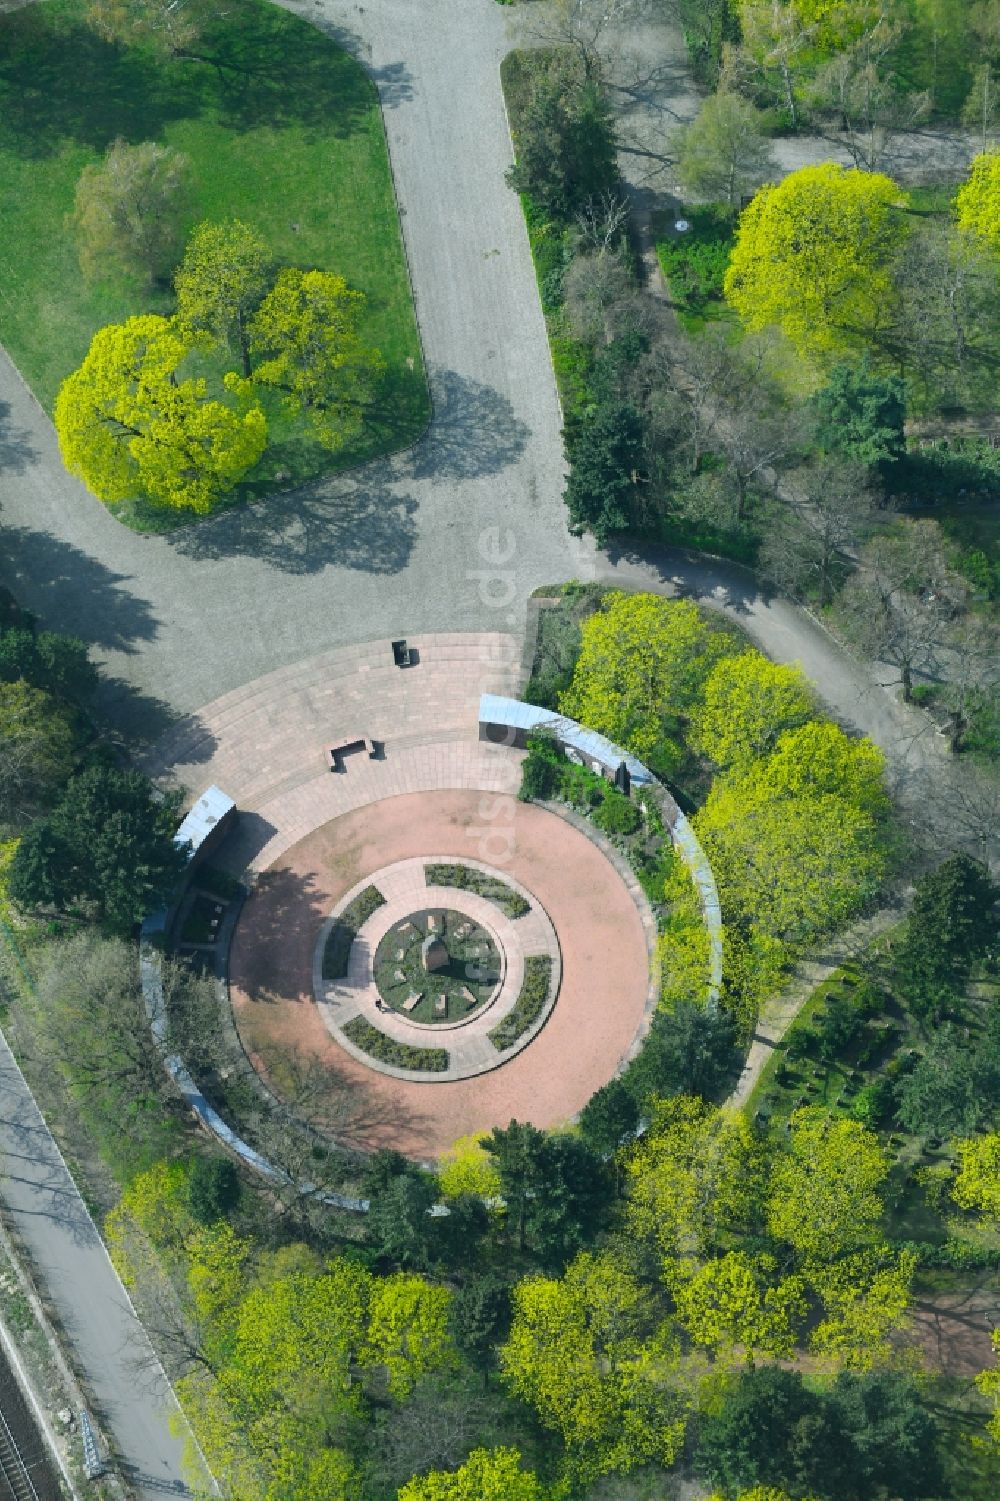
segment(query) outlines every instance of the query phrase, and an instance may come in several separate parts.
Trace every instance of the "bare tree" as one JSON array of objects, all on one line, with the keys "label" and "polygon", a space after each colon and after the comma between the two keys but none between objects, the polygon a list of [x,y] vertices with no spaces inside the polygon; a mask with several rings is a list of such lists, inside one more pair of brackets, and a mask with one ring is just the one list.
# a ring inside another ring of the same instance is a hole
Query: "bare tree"
[{"label": "bare tree", "polygon": [[997,695],[1000,688],[1000,635],[992,622],[973,614],[966,614],[954,622],[946,637],[947,669],[942,696],[948,715],[947,736],[950,751],[955,755],[964,749],[966,736],[978,714],[985,713],[1000,717]]},{"label": "bare tree", "polygon": [[894,280],[898,293],[897,311],[886,335],[887,349],[939,395],[942,387],[958,399],[979,367],[982,378],[993,380],[991,351],[998,333],[997,264],[992,252],[947,224],[922,224],[897,257]]},{"label": "bare tree", "polygon": [[782,486],[780,500],[771,510],[772,523],[766,528],[759,559],[764,570],[782,587],[794,594],[811,585],[816,586],[822,606],[831,602],[837,581],[850,566],[850,557],[870,525],[877,499],[866,467],[846,461],[826,459],[789,477]]},{"label": "bare tree", "polygon": [[902,35],[900,26],[883,15],[853,46],[838,54],[817,74],[809,90],[810,113],[815,124],[845,146],[859,169],[878,171],[890,164],[896,140],[925,120],[931,109],[930,93],[909,93],[901,88],[888,62]]},{"label": "bare tree", "polygon": [[748,82],[767,93],[787,112],[789,124],[795,129],[799,123],[798,88],[816,31],[816,25],[803,20],[797,9],[781,0],[772,0],[767,4],[745,6],[741,15],[742,44],[739,48],[727,47],[724,56],[722,77],[735,87],[742,87]]},{"label": "bare tree", "polygon": [[962,120],[965,125],[979,133],[981,152],[986,153],[991,143],[1000,115],[1000,88],[993,65],[989,62],[984,62],[975,71],[968,95],[963,106]]},{"label": "bare tree", "polygon": [[873,538],[863,550],[859,569],[846,584],[837,600],[837,611],[843,631],[869,658],[898,668],[905,702],[912,702],[913,676],[920,671],[940,675],[942,656],[950,627],[964,604],[964,587],[947,566],[947,550],[937,523],[904,518],[885,534]]},{"label": "bare tree", "polygon": [[588,342],[608,345],[625,333],[642,329],[648,325],[647,306],[630,268],[618,253],[608,252],[577,256],[567,271],[564,282],[565,306],[575,333]]}]

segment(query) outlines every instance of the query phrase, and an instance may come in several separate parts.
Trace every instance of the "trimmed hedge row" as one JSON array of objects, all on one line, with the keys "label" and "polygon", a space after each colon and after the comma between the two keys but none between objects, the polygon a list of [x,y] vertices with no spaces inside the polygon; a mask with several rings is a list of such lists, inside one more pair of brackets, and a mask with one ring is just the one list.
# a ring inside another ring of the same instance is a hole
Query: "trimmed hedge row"
[{"label": "trimmed hedge row", "polygon": [[506,1051],[536,1022],[544,1007],[548,997],[551,980],[552,960],[547,954],[527,957],[521,990],[515,1005],[499,1025],[489,1033],[490,1039],[499,1052]]},{"label": "trimmed hedge row", "polygon": [[358,1016],[346,1023],[342,1030],[351,1042],[372,1057],[396,1067],[415,1071],[440,1072],[447,1069],[449,1062],[448,1051],[440,1048],[418,1048],[391,1038],[369,1023],[365,1018]]},{"label": "trimmed hedge row", "polygon": [[530,911],[530,903],[519,893],[504,882],[472,867],[461,864],[430,864],[425,867],[425,879],[428,886],[442,886],[470,891],[497,905],[509,919],[517,919]]},{"label": "trimmed hedge row", "polygon": [[323,960],[323,977],[327,980],[343,979],[346,975],[350,950],[358,931],[377,909],[385,903],[385,898],[373,884],[362,890],[343,912],[332,927],[325,946]]}]

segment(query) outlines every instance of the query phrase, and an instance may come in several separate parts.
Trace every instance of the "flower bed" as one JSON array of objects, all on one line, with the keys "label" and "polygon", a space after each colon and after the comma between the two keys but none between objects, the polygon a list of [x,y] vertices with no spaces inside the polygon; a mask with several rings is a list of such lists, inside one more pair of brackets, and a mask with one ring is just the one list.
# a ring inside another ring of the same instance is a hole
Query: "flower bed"
[{"label": "flower bed", "polygon": [[552,961],[547,954],[527,957],[521,990],[515,1005],[500,1024],[489,1033],[490,1039],[499,1052],[506,1051],[536,1022],[545,1005],[550,990]]},{"label": "flower bed", "polygon": [[358,1048],[380,1061],[402,1069],[426,1072],[441,1072],[447,1069],[449,1061],[448,1051],[440,1048],[418,1048],[391,1038],[369,1023],[365,1018],[358,1016],[346,1023],[342,1029],[345,1036]]},{"label": "flower bed", "polygon": [[469,866],[461,864],[430,864],[425,867],[426,885],[450,887],[469,891],[497,905],[509,919],[517,919],[530,911],[530,903],[519,893],[502,880]]},{"label": "flower bed", "polygon": [[343,979],[346,975],[350,950],[358,931],[377,909],[385,903],[385,897],[372,885],[363,889],[344,910],[331,928],[324,950],[323,961],[323,977],[327,980]]}]

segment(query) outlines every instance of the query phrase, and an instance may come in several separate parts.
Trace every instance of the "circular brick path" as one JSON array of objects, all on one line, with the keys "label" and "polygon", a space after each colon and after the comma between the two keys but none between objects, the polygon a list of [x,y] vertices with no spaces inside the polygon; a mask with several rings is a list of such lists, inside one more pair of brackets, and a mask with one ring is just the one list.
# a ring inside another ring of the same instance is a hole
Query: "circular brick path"
[{"label": "circular brick path", "polygon": [[[417,1158],[434,1159],[457,1137],[517,1119],[545,1127],[570,1119],[611,1076],[644,1024],[649,972],[646,936],[636,904],[613,865],[591,840],[557,815],[502,793],[464,789],[406,794],[372,802],[327,823],[289,848],[261,876],[237,926],[229,962],[234,1016],[249,1057],[279,1093],[289,1055],[322,1063],[330,1072],[330,1124],[343,1144],[363,1151],[391,1145]],[[559,940],[563,966],[559,995],[548,1021],[528,1047],[503,1066],[473,1079],[425,1083],[382,1075],[346,1053],[328,1033],[313,994],[313,963],[317,938],[333,907],[357,885],[390,863],[428,858],[479,859],[524,885],[547,911]]]}]

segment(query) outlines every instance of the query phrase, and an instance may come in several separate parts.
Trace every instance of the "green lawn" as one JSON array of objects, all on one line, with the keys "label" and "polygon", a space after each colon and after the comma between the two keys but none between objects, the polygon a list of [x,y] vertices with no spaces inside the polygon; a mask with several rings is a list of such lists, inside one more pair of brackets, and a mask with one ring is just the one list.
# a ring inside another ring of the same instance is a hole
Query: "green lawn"
[{"label": "green lawn", "polygon": [[[162,63],[142,48],[122,49],[105,43],[84,25],[81,0],[47,0],[0,20],[0,191],[4,228],[0,252],[0,339],[49,412],[62,379],[79,364],[97,327],[145,311],[171,311],[170,287],[145,288],[117,275],[87,284],[80,273],[73,231],[65,224],[81,169],[100,158],[113,139],[162,141],[188,154],[194,184],[185,224],[238,216],[265,235],[277,263],[337,271],[369,298],[363,335],[383,353],[389,370],[377,409],[361,438],[332,457],[265,400],[272,423],[272,445],[238,498],[266,493],[278,484],[293,483],[412,443],[427,423],[430,407],[380,112],[373,86],[358,64],[314,27],[261,0],[233,0],[197,49],[216,64],[188,59]],[[193,520],[133,508],[122,518],[146,527]]]}]

